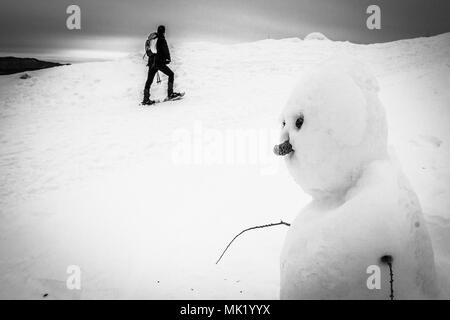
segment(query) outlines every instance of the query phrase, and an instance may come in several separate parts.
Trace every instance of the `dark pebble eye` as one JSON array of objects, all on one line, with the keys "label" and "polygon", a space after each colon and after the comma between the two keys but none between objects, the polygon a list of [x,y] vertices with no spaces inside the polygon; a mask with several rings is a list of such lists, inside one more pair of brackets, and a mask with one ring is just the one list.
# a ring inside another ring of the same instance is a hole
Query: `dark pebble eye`
[{"label": "dark pebble eye", "polygon": [[305,116],[301,115],[297,118],[296,122],[296,126],[299,130],[302,126],[304,121],[304,117]]},{"label": "dark pebble eye", "polygon": [[286,124],[284,120],[282,123],[282,127],[285,127]]}]

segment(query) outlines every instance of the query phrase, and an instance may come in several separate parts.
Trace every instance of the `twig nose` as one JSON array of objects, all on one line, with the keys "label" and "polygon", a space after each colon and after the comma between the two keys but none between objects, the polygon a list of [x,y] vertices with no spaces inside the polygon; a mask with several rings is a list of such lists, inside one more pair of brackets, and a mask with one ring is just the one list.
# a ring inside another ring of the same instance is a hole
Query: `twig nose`
[{"label": "twig nose", "polygon": [[292,146],[289,141],[290,140],[286,140],[286,141],[278,145],[275,145],[274,149],[274,153],[277,155],[283,156],[288,154],[293,151]]}]

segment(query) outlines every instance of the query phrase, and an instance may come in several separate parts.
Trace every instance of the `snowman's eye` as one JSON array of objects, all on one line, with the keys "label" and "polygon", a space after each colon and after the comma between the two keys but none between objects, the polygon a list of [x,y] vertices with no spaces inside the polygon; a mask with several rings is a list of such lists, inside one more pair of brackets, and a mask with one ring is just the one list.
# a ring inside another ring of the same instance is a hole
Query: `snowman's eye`
[{"label": "snowman's eye", "polygon": [[301,115],[297,118],[296,122],[296,126],[299,130],[302,126],[304,121],[304,117],[305,116]]},{"label": "snowman's eye", "polygon": [[282,127],[284,128],[286,124],[284,120],[282,123]]}]

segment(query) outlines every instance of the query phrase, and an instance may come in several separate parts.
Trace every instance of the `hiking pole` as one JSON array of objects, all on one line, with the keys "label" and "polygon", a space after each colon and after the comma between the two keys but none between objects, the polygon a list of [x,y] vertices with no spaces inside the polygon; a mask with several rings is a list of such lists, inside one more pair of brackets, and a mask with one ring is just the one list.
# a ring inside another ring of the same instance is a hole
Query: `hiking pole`
[{"label": "hiking pole", "polygon": [[157,73],[157,84],[160,84],[161,82],[160,76],[158,71]]}]

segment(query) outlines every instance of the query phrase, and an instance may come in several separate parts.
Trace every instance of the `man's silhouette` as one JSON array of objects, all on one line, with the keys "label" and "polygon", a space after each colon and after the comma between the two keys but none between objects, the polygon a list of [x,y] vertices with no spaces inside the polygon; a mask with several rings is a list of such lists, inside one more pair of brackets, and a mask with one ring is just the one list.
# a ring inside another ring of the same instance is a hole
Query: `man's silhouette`
[{"label": "man's silhouette", "polygon": [[[154,103],[154,101],[150,99],[150,88],[156,73],[160,71],[169,76],[168,83],[167,99],[171,100],[182,95],[179,93],[173,92],[174,74],[172,70],[167,66],[171,61],[169,49],[165,37],[165,26],[161,25],[157,29],[157,33],[150,35],[147,41],[146,46],[147,55],[149,56],[148,63],[149,68],[148,75],[144,90],[144,98],[142,104],[146,105],[150,105]],[[150,45],[150,41],[156,41],[156,46],[152,49]],[[154,49],[157,52],[153,52]]]}]

